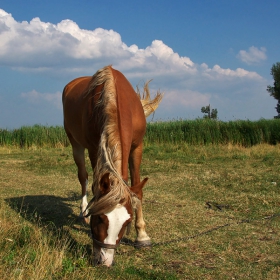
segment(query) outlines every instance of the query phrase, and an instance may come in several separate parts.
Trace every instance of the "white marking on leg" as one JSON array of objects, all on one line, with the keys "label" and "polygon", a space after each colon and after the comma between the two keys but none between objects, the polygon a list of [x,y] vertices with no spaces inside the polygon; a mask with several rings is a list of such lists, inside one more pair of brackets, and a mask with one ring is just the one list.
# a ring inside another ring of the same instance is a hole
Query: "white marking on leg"
[{"label": "white marking on leg", "polygon": [[88,203],[87,200],[87,195],[85,195],[82,197],[81,208],[82,213],[85,211]]},{"label": "white marking on leg", "polygon": [[85,214],[84,211],[85,211],[88,204],[87,199],[87,194],[88,180],[86,180],[86,188],[85,186],[86,191],[85,195],[82,197],[81,206],[80,204],[81,210],[80,216],[82,216],[86,215],[88,211],[87,210]]},{"label": "white marking on leg", "polygon": [[145,223],[143,217],[142,208],[142,204],[138,205],[138,209],[136,211],[136,220],[135,224],[137,233],[137,236],[136,241],[146,241],[150,240],[150,238],[147,234],[145,230]]}]

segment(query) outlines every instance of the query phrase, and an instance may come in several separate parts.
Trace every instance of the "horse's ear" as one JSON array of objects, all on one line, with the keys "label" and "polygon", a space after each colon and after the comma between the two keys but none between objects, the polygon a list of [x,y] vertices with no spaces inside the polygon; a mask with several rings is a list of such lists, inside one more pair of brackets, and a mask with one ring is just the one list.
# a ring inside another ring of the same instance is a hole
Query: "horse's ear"
[{"label": "horse's ear", "polygon": [[145,178],[143,181],[138,184],[131,187],[131,191],[137,195],[139,199],[142,199],[142,190],[144,186],[148,180],[148,178]]},{"label": "horse's ear", "polygon": [[105,173],[102,177],[100,181],[100,190],[102,194],[103,195],[107,194],[110,190],[110,182],[109,175],[110,175],[109,173]]}]

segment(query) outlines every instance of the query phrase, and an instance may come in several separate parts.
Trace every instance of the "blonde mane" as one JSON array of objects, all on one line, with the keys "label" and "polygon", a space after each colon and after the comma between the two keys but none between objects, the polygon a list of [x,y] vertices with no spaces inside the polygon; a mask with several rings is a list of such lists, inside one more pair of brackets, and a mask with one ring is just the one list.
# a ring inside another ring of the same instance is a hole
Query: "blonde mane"
[{"label": "blonde mane", "polygon": [[[98,102],[96,105],[96,110],[98,110],[98,118],[102,120],[103,127],[101,129],[102,132],[98,149],[97,162],[96,166],[94,170],[93,193],[94,197],[89,203],[87,208],[88,212],[88,215],[98,215],[102,213],[106,213],[112,211],[119,203],[124,204],[131,201],[133,207],[135,207],[139,201],[135,195],[131,193],[130,188],[122,178],[121,172],[122,160],[122,151],[118,123],[117,95],[114,76],[113,75],[111,66],[106,66],[95,73],[92,78],[88,90],[88,95],[92,93],[97,86],[104,85],[100,94]],[[146,117],[156,109],[163,95],[158,93],[155,99],[151,101],[148,87],[148,83],[146,83],[144,89],[143,97],[138,93]],[[99,186],[101,179],[105,173],[109,173],[111,189],[106,195],[102,196]]]},{"label": "blonde mane", "polygon": [[[122,158],[121,145],[118,124],[117,103],[115,81],[110,65],[99,70],[92,78],[88,91],[89,95],[98,86],[103,84],[104,85],[97,104],[98,118],[102,120],[103,126],[101,129],[102,132],[98,149],[97,162],[94,171],[93,192],[94,198],[88,203],[88,211],[89,215],[96,215],[108,212],[112,210],[120,203],[124,204],[131,199],[131,194],[129,186],[124,182],[121,176],[121,168]],[[99,186],[102,176],[107,173],[111,174],[109,176],[111,188],[109,192],[104,196],[101,197],[101,194]]]}]

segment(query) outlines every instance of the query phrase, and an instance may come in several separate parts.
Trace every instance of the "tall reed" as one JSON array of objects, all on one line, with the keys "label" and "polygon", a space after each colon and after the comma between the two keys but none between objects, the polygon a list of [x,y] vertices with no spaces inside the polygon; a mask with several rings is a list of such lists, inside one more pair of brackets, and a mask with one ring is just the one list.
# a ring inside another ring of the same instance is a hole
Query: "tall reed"
[{"label": "tall reed", "polygon": [[49,127],[45,126],[36,125],[32,126],[24,126],[18,129],[10,130],[4,129],[0,129],[0,146],[8,145],[21,147],[22,148],[29,148],[33,146],[40,147],[46,146],[51,147],[64,146],[68,146],[69,144],[68,140],[63,127],[59,126],[51,126]]},{"label": "tall reed", "polygon": [[[263,143],[272,144],[280,143],[280,120],[268,120],[262,119],[258,121],[242,120],[238,120],[225,122],[221,121],[204,119],[198,119],[194,120],[181,120],[162,122],[148,123],[146,131],[145,140],[145,144],[160,143],[170,143],[175,144],[186,143],[192,145],[223,144],[228,144],[239,145],[247,147]],[[69,142],[66,135],[63,127],[59,126],[45,126],[36,125],[32,126],[25,126],[15,130],[0,129],[0,146],[17,146],[23,148],[29,148],[33,146],[40,147],[46,146],[49,147],[68,146]]]},{"label": "tall reed", "polygon": [[145,137],[146,143],[171,143],[178,144],[183,142],[192,145],[219,144],[233,144],[245,146],[247,147],[262,143],[275,144],[280,143],[280,120],[266,120],[262,119],[258,121],[240,120],[226,122],[206,119],[197,119],[195,120],[183,120],[164,122],[149,123],[147,126],[146,139]]}]

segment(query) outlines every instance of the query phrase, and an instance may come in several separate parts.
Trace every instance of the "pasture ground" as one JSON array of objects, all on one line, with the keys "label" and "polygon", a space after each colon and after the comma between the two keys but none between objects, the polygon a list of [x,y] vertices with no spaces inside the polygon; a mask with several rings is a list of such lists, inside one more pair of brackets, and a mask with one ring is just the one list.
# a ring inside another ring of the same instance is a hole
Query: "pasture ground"
[{"label": "pasture ground", "polygon": [[[123,244],[117,250],[115,257],[116,264],[112,269],[91,266],[91,257],[92,245],[89,236],[89,228],[78,220],[80,199],[80,189],[70,148],[38,148],[22,149],[0,146],[0,279],[200,279],[280,279],[280,146],[263,145],[246,148],[231,145],[223,146],[181,146],[168,144],[146,146],[143,159],[141,176],[150,178],[144,190],[144,215],[147,226],[147,232],[155,243],[182,239],[184,240],[158,245],[150,249],[139,250]],[[135,231],[133,227],[128,239],[135,240]]]}]

